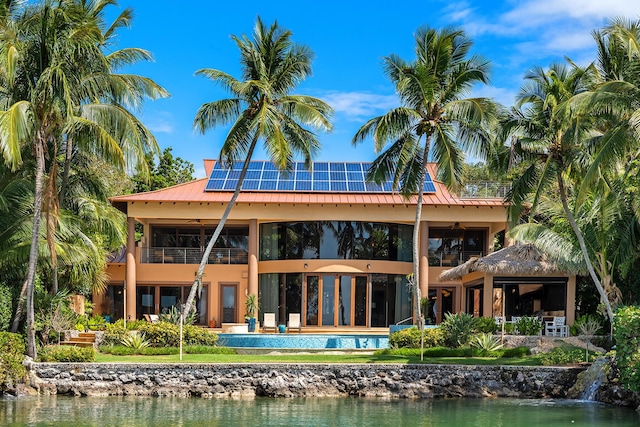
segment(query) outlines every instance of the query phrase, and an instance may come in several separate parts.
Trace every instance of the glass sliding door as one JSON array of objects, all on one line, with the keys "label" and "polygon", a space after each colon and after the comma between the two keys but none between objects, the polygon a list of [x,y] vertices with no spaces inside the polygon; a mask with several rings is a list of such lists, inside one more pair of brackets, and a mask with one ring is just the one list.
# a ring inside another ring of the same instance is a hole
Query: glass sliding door
[{"label": "glass sliding door", "polygon": [[352,308],[352,276],[339,276],[338,291],[338,324],[340,326],[352,326],[352,320],[351,316],[353,311]]},{"label": "glass sliding door", "polygon": [[317,326],[319,317],[319,276],[307,276],[306,285],[306,326]]},{"label": "glass sliding door", "polygon": [[331,326],[335,325],[335,298],[336,294],[335,285],[335,275],[326,275],[322,277],[322,326]]},{"label": "glass sliding door", "polygon": [[367,308],[367,297],[368,281],[366,276],[355,276],[355,286],[354,315],[354,326],[367,326],[368,313]]}]

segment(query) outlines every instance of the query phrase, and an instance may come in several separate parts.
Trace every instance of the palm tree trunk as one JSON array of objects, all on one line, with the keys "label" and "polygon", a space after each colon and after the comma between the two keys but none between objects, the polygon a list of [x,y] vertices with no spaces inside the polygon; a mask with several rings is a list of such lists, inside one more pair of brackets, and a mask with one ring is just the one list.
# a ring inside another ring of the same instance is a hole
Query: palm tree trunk
[{"label": "palm tree trunk", "polygon": [[614,315],[609,299],[594,269],[589,256],[583,236],[568,205],[566,191],[562,177],[560,173],[558,173],[558,181],[560,196],[564,211],[578,240],[587,268],[592,279],[605,306],[611,325],[613,325]]},{"label": "palm tree trunk", "polygon": [[29,258],[27,275],[26,298],[26,321],[27,343],[27,353],[31,358],[35,359],[37,355],[35,328],[34,293],[34,286],[38,257],[39,235],[43,196],[43,187],[45,160],[44,159],[44,148],[45,138],[41,130],[36,137],[35,145],[36,167],[32,236]]},{"label": "palm tree trunk", "polygon": [[23,283],[16,307],[16,311],[12,323],[11,332],[17,333],[18,329],[24,310],[24,298],[26,294],[27,280],[25,279]]},{"label": "palm tree trunk", "polygon": [[419,262],[420,264],[419,243],[420,233],[421,215],[423,202],[424,184],[427,169],[428,159],[428,155],[430,147],[430,140],[428,136],[426,138],[421,171],[418,181],[419,186],[417,195],[416,210],[413,233],[413,272],[414,284],[412,288],[413,292],[414,316],[420,331],[424,327],[421,309],[421,295],[419,271],[420,269]]},{"label": "palm tree trunk", "polygon": [[202,278],[204,273],[204,269],[208,263],[209,256],[215,243],[220,235],[232,208],[239,194],[254,150],[257,143],[258,132],[254,136],[242,168],[235,191],[226,208],[204,252],[198,269],[195,275],[195,279],[181,314],[184,318],[192,309],[193,302],[197,293],[202,285]]}]

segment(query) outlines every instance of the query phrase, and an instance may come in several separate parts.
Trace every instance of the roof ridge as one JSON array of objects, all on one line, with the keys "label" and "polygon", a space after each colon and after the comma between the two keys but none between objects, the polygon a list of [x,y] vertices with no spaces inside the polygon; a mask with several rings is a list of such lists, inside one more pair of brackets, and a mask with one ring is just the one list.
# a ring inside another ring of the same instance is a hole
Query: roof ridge
[{"label": "roof ridge", "polygon": [[193,180],[186,182],[177,184],[159,189],[148,191],[119,195],[108,198],[110,200],[117,199],[123,197],[127,197],[133,195],[154,194],[163,192],[174,189],[180,187],[189,185],[193,185],[201,181],[210,179],[207,176],[202,178],[197,178]]}]

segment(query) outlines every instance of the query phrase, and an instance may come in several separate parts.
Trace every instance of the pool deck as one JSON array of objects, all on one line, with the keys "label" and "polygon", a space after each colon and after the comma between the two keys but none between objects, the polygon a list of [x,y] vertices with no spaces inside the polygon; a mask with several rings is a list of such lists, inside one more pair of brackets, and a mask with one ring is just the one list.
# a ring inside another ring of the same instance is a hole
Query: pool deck
[{"label": "pool deck", "polygon": [[[389,327],[377,327],[373,328],[361,327],[353,327],[313,326],[303,326],[300,333],[296,330],[287,331],[286,335],[311,334],[320,334],[343,335],[389,335]],[[219,333],[217,334],[223,333],[221,327],[216,328],[207,328],[212,332]],[[256,327],[256,332],[250,334],[262,334],[262,328]],[[273,331],[270,331],[269,334],[273,334]]]}]

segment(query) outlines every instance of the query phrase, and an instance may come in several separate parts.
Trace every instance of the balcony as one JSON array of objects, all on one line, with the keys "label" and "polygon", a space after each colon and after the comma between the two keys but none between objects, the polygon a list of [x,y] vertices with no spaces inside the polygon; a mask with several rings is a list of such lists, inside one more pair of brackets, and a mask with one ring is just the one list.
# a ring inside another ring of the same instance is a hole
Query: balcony
[{"label": "balcony", "polygon": [[438,267],[454,267],[459,265],[467,261],[473,257],[479,257],[483,256],[482,252],[478,251],[466,251],[462,252],[449,253],[439,252],[429,252],[429,266]]},{"label": "balcony", "polygon": [[465,184],[460,191],[459,197],[465,199],[473,198],[482,199],[489,199],[493,198],[504,199],[510,189],[510,184],[485,181],[487,182],[473,182]]},{"label": "balcony", "polygon": [[[141,263],[158,264],[200,264],[204,250],[197,248],[163,247],[141,247]],[[233,248],[214,248],[211,252],[208,259],[208,264],[248,264],[248,254],[246,250]]]}]

